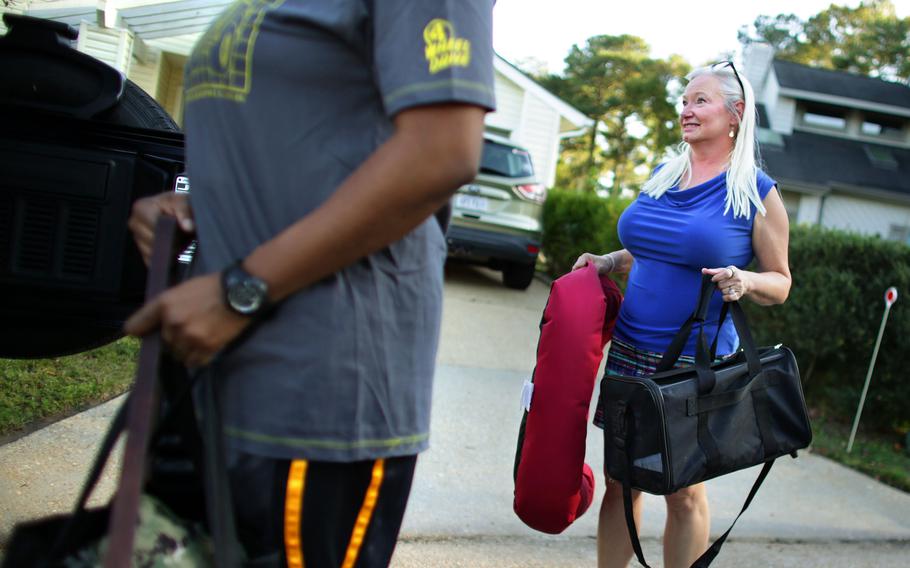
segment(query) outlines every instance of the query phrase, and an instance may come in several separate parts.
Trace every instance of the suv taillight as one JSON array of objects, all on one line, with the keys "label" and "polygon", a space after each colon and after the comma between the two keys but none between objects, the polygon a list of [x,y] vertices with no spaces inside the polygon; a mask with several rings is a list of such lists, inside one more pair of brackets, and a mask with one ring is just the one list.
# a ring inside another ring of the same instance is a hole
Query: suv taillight
[{"label": "suv taillight", "polygon": [[539,203],[543,203],[545,201],[547,192],[545,187],[541,184],[526,184],[522,185],[517,185],[513,187],[519,196],[525,199]]}]

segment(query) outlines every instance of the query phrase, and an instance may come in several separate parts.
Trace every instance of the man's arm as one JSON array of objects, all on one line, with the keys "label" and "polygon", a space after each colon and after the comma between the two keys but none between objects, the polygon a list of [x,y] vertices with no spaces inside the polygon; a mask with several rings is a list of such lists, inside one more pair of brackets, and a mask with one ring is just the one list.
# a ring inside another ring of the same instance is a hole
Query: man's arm
[{"label": "man's arm", "polygon": [[269,283],[271,300],[280,300],[300,289],[403,237],[446,203],[459,186],[472,180],[478,169],[482,145],[484,109],[468,105],[434,105],[405,110],[395,117],[395,134],[357,169],[321,207],[251,253],[244,263],[245,269]]},{"label": "man's arm", "polygon": [[[445,104],[410,108],[396,115],[394,135],[350,175],[324,204],[254,250],[243,262],[244,269],[268,283],[270,300],[278,301],[403,237],[444,204],[459,186],[473,179],[479,166],[485,108],[462,104]],[[142,336],[161,325],[162,336],[177,356],[190,365],[205,364],[249,324],[249,319],[231,312],[223,304],[219,274],[210,274],[190,280],[166,292],[139,310],[126,324],[127,334]]]}]

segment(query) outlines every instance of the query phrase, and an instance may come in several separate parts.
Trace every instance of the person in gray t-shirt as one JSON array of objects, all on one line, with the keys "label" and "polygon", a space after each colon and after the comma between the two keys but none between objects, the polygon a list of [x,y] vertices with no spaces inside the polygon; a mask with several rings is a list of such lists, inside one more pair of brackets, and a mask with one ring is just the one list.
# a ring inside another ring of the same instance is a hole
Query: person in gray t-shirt
[{"label": "person in gray t-shirt", "polygon": [[[220,399],[239,534],[250,558],[283,558],[287,565],[378,566],[388,562],[403,514],[417,453],[427,448],[431,387],[439,332],[445,240],[440,222],[434,216],[460,184],[471,181],[479,164],[484,113],[494,108],[490,0],[239,0],[225,10],[195,47],[186,67],[185,116],[187,164],[193,190],[189,199],[170,193],[137,202],[130,224],[141,250],[148,252],[150,229],[159,214],[175,215],[185,229],[196,230],[198,250],[192,278],[147,304],[127,322],[127,332],[140,336],[160,326],[165,342],[189,366],[211,365]],[[257,325],[229,352],[219,353],[255,321]]]}]

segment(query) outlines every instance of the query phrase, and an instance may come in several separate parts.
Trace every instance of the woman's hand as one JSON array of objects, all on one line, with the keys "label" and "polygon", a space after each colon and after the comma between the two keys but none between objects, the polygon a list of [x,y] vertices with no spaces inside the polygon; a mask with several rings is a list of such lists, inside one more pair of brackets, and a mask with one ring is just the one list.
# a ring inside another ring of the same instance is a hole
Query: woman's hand
[{"label": "woman's hand", "polygon": [[177,219],[179,227],[187,234],[193,234],[195,230],[192,211],[187,195],[170,191],[137,200],[133,205],[130,217],[128,221],[128,226],[133,235],[134,240],[147,266],[148,265],[152,249],[155,226],[160,215],[167,215]]},{"label": "woman's hand", "polygon": [[571,270],[576,270],[584,267],[589,263],[594,265],[598,273],[602,275],[612,272],[616,266],[615,260],[611,254],[601,255],[597,255],[590,253],[583,253],[576,261]]},{"label": "woman's hand", "polygon": [[251,323],[251,319],[231,312],[223,303],[223,294],[219,274],[215,273],[191,279],[164,292],[147,303],[129,318],[124,327],[126,334],[142,337],[160,327],[162,339],[175,357],[191,367],[206,365],[212,358],[235,338]]},{"label": "woman's hand", "polygon": [[721,268],[702,268],[702,274],[712,275],[712,280],[723,295],[723,301],[728,302],[737,301],[743,297],[748,293],[750,284],[749,283],[748,272],[743,271],[732,265]]}]

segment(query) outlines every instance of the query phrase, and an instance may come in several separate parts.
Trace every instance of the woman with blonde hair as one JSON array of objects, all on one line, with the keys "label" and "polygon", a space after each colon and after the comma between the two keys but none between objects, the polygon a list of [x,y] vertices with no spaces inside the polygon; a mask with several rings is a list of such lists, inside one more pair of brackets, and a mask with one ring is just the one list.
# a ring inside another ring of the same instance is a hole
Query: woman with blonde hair
[{"label": "woman with blonde hair", "polygon": [[[755,99],[750,83],[739,75],[732,62],[727,61],[694,70],[688,75],[679,120],[683,136],[678,153],[659,166],[618,222],[618,234],[625,248],[602,255],[582,253],[572,269],[593,263],[600,273],[629,273],[628,284],[608,356],[606,375],[647,376],[652,374],[676,332],[690,314],[703,274],[711,275],[722,295],[713,298],[705,326],[709,341],[713,341],[722,303],[747,298],[763,306],[785,302],[792,284],[788,263],[788,218],[774,181],[757,166]],[[664,565],[668,568],[689,566],[708,548],[710,517],[706,488],[700,483],[666,496],[667,514],[664,536]],[[607,489],[600,513],[598,532],[598,567],[603,568],[626,567],[633,553],[624,516],[621,486],[608,478]],[[721,356],[736,352],[740,341],[730,319],[720,328],[716,352]],[[684,366],[694,363],[696,332],[692,335],[677,365]],[[640,492],[633,491],[633,508],[636,525],[640,525],[642,504]],[[603,428],[602,400],[593,421]],[[756,260],[755,270],[742,269]]]}]

